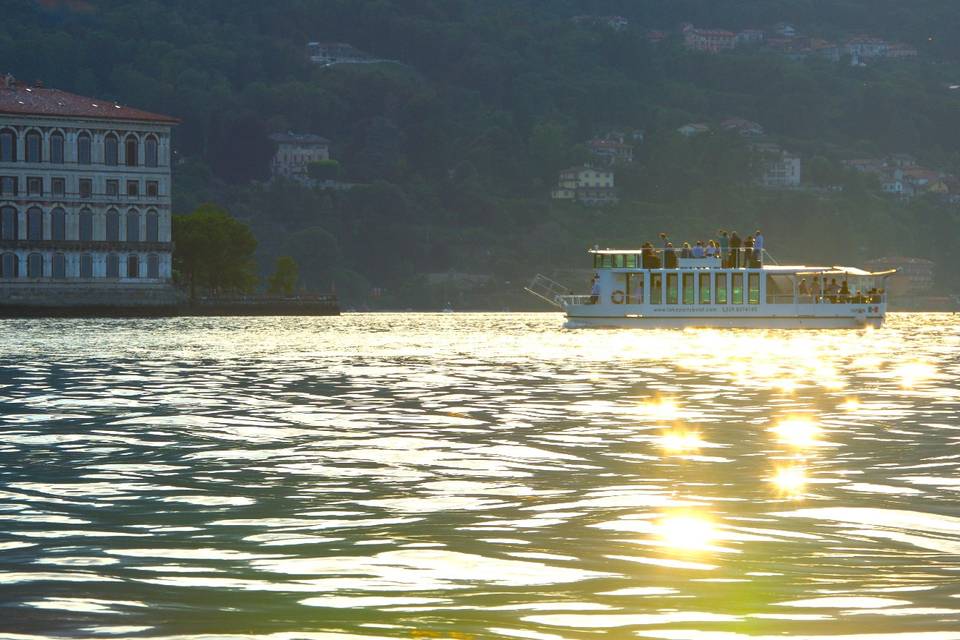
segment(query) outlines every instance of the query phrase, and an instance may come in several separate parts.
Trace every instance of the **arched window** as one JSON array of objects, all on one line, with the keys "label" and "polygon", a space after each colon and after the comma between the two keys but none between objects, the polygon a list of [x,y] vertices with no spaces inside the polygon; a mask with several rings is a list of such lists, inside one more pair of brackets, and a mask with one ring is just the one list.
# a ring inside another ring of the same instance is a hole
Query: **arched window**
[{"label": "arched window", "polygon": [[155,254],[149,254],[147,261],[147,277],[153,279],[159,279],[159,256]]},{"label": "arched window", "polygon": [[84,132],[79,134],[77,141],[78,157],[78,164],[85,165],[90,165],[92,162],[92,144],[91,137],[88,133]]},{"label": "arched window", "polygon": [[118,242],[120,239],[120,219],[119,212],[115,209],[111,209],[107,211],[105,221],[105,240],[113,242]]},{"label": "arched window", "polygon": [[19,261],[17,255],[12,253],[4,253],[0,259],[0,277],[7,279],[17,278],[19,275]]},{"label": "arched window", "polygon": [[104,138],[104,164],[111,166],[118,166],[118,154],[119,144],[117,136],[111,133]]},{"label": "arched window", "polygon": [[80,278],[90,279],[93,278],[93,257],[89,254],[82,254],[80,257]]},{"label": "arched window", "polygon": [[50,137],[50,145],[49,158],[51,163],[56,164],[64,164],[64,138],[61,132],[53,132]]},{"label": "arched window", "polygon": [[106,278],[117,279],[120,277],[119,272],[119,257],[115,254],[108,254],[106,257]]},{"label": "arched window", "polygon": [[126,216],[126,242],[140,242],[140,215],[136,210],[130,209]]},{"label": "arched window", "polygon": [[159,242],[159,216],[157,212],[151,209],[146,215],[146,242]]},{"label": "arched window", "polygon": [[31,207],[27,212],[27,239],[33,241],[39,241],[43,239],[43,215],[41,209],[37,207]]},{"label": "arched window", "polygon": [[5,240],[18,240],[18,211],[13,207],[8,206],[0,208],[0,239]]},{"label": "arched window", "polygon": [[17,162],[17,134],[11,129],[0,130],[0,162]]},{"label": "arched window", "polygon": [[130,133],[125,140],[125,162],[126,166],[139,166],[139,142],[136,136]]},{"label": "arched window", "polygon": [[93,241],[93,214],[91,210],[84,208],[79,215],[79,241]]},{"label": "arched window", "polygon": [[42,162],[42,137],[40,133],[36,131],[31,131],[27,133],[25,140],[25,161],[28,162],[37,163]]},{"label": "arched window", "polygon": [[157,167],[159,164],[159,152],[158,148],[159,146],[157,138],[150,134],[145,140],[145,165],[148,167]]},{"label": "arched window", "polygon": [[58,207],[52,210],[51,215],[51,239],[55,241],[62,241],[66,240],[66,235],[65,231],[66,225],[66,215],[64,210]]},{"label": "arched window", "polygon": [[27,278],[41,278],[43,275],[43,256],[39,253],[30,253],[27,258]]},{"label": "arched window", "polygon": [[55,279],[66,279],[66,262],[65,255],[61,253],[56,253],[53,255],[52,266],[52,277]]},{"label": "arched window", "polygon": [[139,278],[139,257],[133,254],[128,256],[127,263],[127,278]]}]

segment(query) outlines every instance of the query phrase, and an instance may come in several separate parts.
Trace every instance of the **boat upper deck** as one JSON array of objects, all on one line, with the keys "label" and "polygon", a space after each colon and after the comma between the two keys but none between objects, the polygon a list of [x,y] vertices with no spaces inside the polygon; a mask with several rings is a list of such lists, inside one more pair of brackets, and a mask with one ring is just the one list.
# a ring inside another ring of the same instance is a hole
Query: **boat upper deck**
[{"label": "boat upper deck", "polygon": [[777,265],[768,252],[763,251],[758,255],[748,249],[729,250],[723,260],[720,256],[708,257],[681,257],[681,251],[661,248],[641,248],[639,249],[592,249],[588,251],[593,257],[593,268],[597,270],[605,269],[628,270],[661,270],[665,269],[694,270],[739,270],[756,269],[770,274],[816,276],[830,275],[871,277],[892,275],[896,270],[872,272],[854,267],[831,265]]}]

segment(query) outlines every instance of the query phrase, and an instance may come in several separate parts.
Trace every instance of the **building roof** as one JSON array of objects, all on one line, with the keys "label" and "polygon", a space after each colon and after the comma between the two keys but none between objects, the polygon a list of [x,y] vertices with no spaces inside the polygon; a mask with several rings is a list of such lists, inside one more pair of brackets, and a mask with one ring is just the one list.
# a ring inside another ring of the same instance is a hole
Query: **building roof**
[{"label": "building roof", "polygon": [[275,133],[270,135],[270,140],[282,144],[304,144],[327,145],[330,141],[324,137],[314,134],[306,134],[290,132],[284,133]]},{"label": "building roof", "polygon": [[0,79],[0,114],[33,115],[37,116],[153,122],[173,125],[181,122],[177,118],[145,111],[121,105],[113,101],[86,97],[56,89],[39,86],[29,86],[8,76]]}]

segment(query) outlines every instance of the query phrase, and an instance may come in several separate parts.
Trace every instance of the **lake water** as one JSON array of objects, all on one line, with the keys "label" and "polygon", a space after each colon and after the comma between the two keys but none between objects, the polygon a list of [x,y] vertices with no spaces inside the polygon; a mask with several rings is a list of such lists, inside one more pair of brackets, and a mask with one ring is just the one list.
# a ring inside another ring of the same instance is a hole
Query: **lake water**
[{"label": "lake water", "polygon": [[359,314],[333,318],[186,319],[119,321],[3,321],[0,335],[0,638],[201,636],[319,640],[385,638],[527,639],[646,638],[713,640],[796,637],[824,639],[960,640],[960,339],[955,315],[893,315],[881,331],[853,332],[563,330],[556,314]]}]

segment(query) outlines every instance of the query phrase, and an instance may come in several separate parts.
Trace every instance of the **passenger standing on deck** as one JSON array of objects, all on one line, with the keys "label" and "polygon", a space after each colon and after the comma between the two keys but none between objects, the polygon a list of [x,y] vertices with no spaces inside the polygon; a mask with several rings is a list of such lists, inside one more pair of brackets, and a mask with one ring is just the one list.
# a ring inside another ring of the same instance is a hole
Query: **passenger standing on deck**
[{"label": "passenger standing on deck", "polygon": [[719,247],[719,252],[721,259],[721,267],[726,268],[730,267],[729,256],[730,240],[728,234],[725,230],[720,230],[717,244]]},{"label": "passenger standing on deck", "polygon": [[730,235],[729,245],[731,254],[730,267],[735,268],[739,268],[740,264],[740,256],[742,241],[736,231],[732,231]]},{"label": "passenger standing on deck", "polygon": [[762,256],[764,248],[764,238],[759,229],[754,233],[754,261],[758,266],[762,265]]},{"label": "passenger standing on deck", "polygon": [[743,255],[742,266],[746,268],[753,267],[753,258],[754,240],[753,236],[748,236],[743,245]]},{"label": "passenger standing on deck", "polygon": [[686,242],[684,242],[681,249],[680,256],[682,258],[687,259],[692,257],[692,250],[690,244]]},{"label": "passenger standing on deck", "polygon": [[697,241],[692,250],[692,258],[705,258],[705,250],[704,246],[703,241]]},{"label": "passenger standing on deck", "polygon": [[676,252],[671,242],[667,242],[664,251],[664,267],[668,269],[676,269],[678,265]]},{"label": "passenger standing on deck", "polygon": [[599,300],[600,290],[599,275],[595,274],[593,278],[591,286],[590,299],[590,304],[597,304]]},{"label": "passenger standing on deck", "polygon": [[812,287],[811,292],[814,297],[814,302],[820,302],[822,294],[821,285],[820,281],[819,276],[815,275],[812,281]]},{"label": "passenger standing on deck", "polygon": [[809,293],[806,282],[805,278],[801,278],[801,279],[798,285],[798,292],[800,296],[807,296]]},{"label": "passenger standing on deck", "polygon": [[838,294],[840,289],[835,278],[833,278],[830,283],[826,288],[826,295],[831,303],[836,303]]},{"label": "passenger standing on deck", "polygon": [[708,241],[706,248],[705,246],[704,254],[706,258],[713,258],[717,256],[718,250],[716,243],[713,239]]}]

